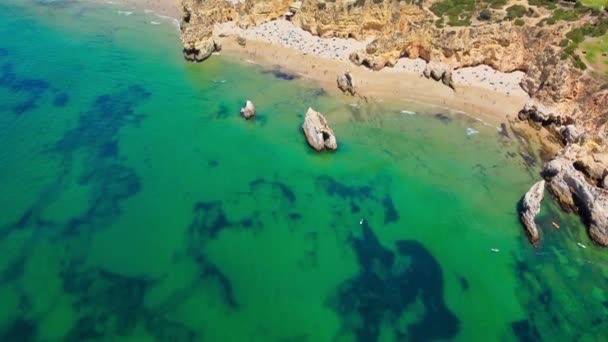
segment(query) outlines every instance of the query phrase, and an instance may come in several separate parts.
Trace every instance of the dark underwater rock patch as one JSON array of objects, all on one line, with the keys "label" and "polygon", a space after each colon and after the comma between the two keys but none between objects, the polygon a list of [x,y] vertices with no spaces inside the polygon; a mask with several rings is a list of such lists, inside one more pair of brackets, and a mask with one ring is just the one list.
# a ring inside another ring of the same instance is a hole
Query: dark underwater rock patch
[{"label": "dark underwater rock patch", "polygon": [[53,101],[54,106],[59,107],[64,107],[68,104],[69,100],[69,95],[63,92],[56,95]]},{"label": "dark underwater rock patch", "polygon": [[115,141],[111,141],[104,144],[99,147],[99,156],[102,158],[117,158],[119,150],[118,145],[118,141],[114,140]]},{"label": "dark underwater rock patch", "polygon": [[163,310],[155,310],[147,308],[143,303],[146,291],[155,284],[155,281],[141,277],[126,276],[103,270],[88,270],[84,272],[79,271],[82,265],[68,267],[62,274],[65,291],[71,293],[74,299],[74,308],[80,318],[65,337],[63,341],[86,341],[102,339],[106,339],[110,336],[130,336],[138,326],[144,326],[149,334],[163,341],[195,341],[200,339],[194,331],[169,320]]},{"label": "dark underwater rock patch", "polygon": [[356,214],[360,213],[362,204],[366,201],[370,201],[382,207],[384,211],[384,223],[387,224],[396,222],[399,220],[400,216],[392,198],[388,193],[381,197],[376,194],[373,187],[370,185],[352,186],[341,183],[328,176],[319,176],[316,181],[318,188],[324,188],[327,194],[332,197],[336,197],[349,202],[350,210],[352,214]]},{"label": "dark underwater rock patch", "polygon": [[9,266],[4,269],[2,273],[0,273],[0,284],[8,281],[14,281],[23,274],[25,262],[26,259],[24,255],[17,260]]},{"label": "dark underwater rock patch", "polygon": [[230,109],[226,104],[222,103],[221,102],[216,113],[216,118],[221,119],[225,119],[229,117],[231,113],[230,114]]},{"label": "dark underwater rock patch", "polygon": [[442,113],[438,113],[434,115],[434,118],[442,122],[443,123],[448,124],[446,123],[451,123],[453,119],[452,118],[452,117],[447,114]]},{"label": "dark underwater rock patch", "polygon": [[[150,93],[140,86],[130,86],[116,92],[97,97],[88,110],[81,113],[76,127],[66,131],[61,139],[46,152],[57,155],[63,160],[61,169],[58,175],[15,223],[1,228],[0,235],[8,234],[11,230],[35,227],[39,229],[58,230],[68,236],[80,233],[83,228],[94,229],[106,227],[121,214],[121,201],[139,192],[142,186],[139,178],[133,169],[123,164],[118,155],[118,132],[125,125],[138,123],[144,116],[135,113],[135,108],[149,97]],[[84,158],[84,167],[81,173],[77,175],[79,184],[91,187],[91,196],[88,202],[89,206],[84,212],[63,222],[56,222],[43,219],[39,215],[63,189],[65,179],[73,172],[73,165],[76,151],[85,151],[77,157]],[[4,74],[2,82],[15,82]]]},{"label": "dark underwater rock patch", "polygon": [[28,320],[21,318],[17,318],[8,328],[3,335],[0,335],[0,341],[36,341],[37,327],[33,320]]},{"label": "dark underwater rock patch", "polygon": [[275,77],[282,80],[286,80],[289,81],[297,79],[300,77],[299,75],[282,70],[280,67],[275,67],[270,70],[267,70],[262,73],[270,73]]},{"label": "dark underwater rock patch", "polygon": [[13,108],[13,113],[20,115],[30,111],[36,108],[39,101],[49,87],[49,83],[42,79],[36,79],[24,77],[16,72],[12,63],[4,63],[0,69],[0,87],[6,88],[11,92],[25,95],[26,99],[17,104]]},{"label": "dark underwater rock patch", "polygon": [[223,210],[223,205],[221,201],[205,202],[202,201],[195,204],[194,211],[194,218],[189,228],[190,234],[192,235],[207,236],[210,238],[215,238],[219,232],[223,229],[230,227],[231,223],[228,220]]},{"label": "dark underwater rock patch", "polygon": [[[107,334],[110,327],[114,328],[113,334],[128,335],[136,327],[138,322],[146,311],[143,305],[143,301],[146,291],[154,282],[141,277],[129,277],[102,270],[91,270],[84,272],[78,272],[75,268],[71,268],[64,275],[64,289],[68,292],[73,293],[75,297],[74,307],[80,314],[80,319],[68,334],[66,341],[81,341],[99,338]],[[89,309],[95,306],[95,310]],[[114,316],[118,319],[113,321]]]},{"label": "dark underwater rock patch", "polygon": [[227,307],[231,309],[238,309],[239,305],[235,295],[231,281],[218,267],[210,262],[206,257],[204,249],[207,242],[211,239],[216,238],[221,230],[231,228],[249,228],[255,225],[256,221],[252,218],[246,218],[238,222],[230,222],[223,210],[223,204],[219,201],[212,201],[208,202],[200,201],[194,205],[194,217],[188,229],[188,254],[197,264],[200,271],[201,281],[213,281],[217,283],[222,290],[222,297]]},{"label": "dark underwater rock patch", "polygon": [[207,278],[212,278],[219,283],[222,289],[223,298],[225,303],[232,309],[237,309],[239,305],[234,294],[234,292],[232,284],[228,277],[216,266],[207,262],[203,269],[203,277],[209,279]]},{"label": "dark underwater rock patch", "polygon": [[[459,330],[459,320],[446,306],[443,299],[443,278],[440,266],[431,254],[417,241],[400,240],[395,243],[395,251],[382,246],[370,226],[365,222],[361,225],[362,229],[361,237],[351,237],[352,246],[356,254],[360,269],[359,274],[355,277],[346,281],[339,286],[334,297],[330,298],[330,305],[342,318],[343,329],[347,332],[352,332],[358,341],[375,341],[379,336],[381,325],[387,324],[391,325],[395,340],[426,341],[436,339],[449,339],[455,337]],[[418,298],[425,306],[424,315],[417,322],[400,327],[399,318]]]},{"label": "dark underwater rock patch", "polygon": [[312,88],[314,89],[309,89],[305,90],[304,97],[306,98],[310,98],[314,99],[328,95],[327,91],[323,88]]},{"label": "dark underwater rock patch", "polygon": [[459,276],[459,282],[462,290],[464,291],[468,291],[470,287],[470,285],[468,281],[465,277],[461,276],[460,278]]},{"label": "dark underwater rock patch", "polygon": [[255,192],[259,190],[264,187],[270,187],[274,191],[275,191],[283,198],[291,204],[294,204],[296,201],[296,196],[294,191],[284,183],[276,181],[268,181],[264,179],[259,178],[249,183],[251,192]]},{"label": "dark underwater rock patch", "polygon": [[399,215],[394,205],[392,198],[388,195],[386,195],[382,200],[382,204],[385,209],[385,215],[384,224],[388,223],[395,222],[399,220]]},{"label": "dark underwater rock patch", "polygon": [[518,341],[523,342],[529,342],[540,341],[541,337],[537,329],[533,326],[526,320],[516,321],[511,323],[511,328]]},{"label": "dark underwater rock patch", "polygon": [[66,132],[62,138],[58,141],[55,147],[57,152],[68,155],[78,150],[86,148],[95,149],[99,150],[99,147],[115,140],[120,129],[128,124],[137,125],[145,116],[135,112],[135,108],[150,97],[151,93],[141,86],[137,85],[133,85],[126,88],[119,92],[98,96],[93,103],[90,109],[80,114],[77,126]]},{"label": "dark underwater rock patch", "polygon": [[320,186],[325,188],[328,195],[333,196],[337,196],[341,197],[345,199],[361,197],[371,197],[373,193],[372,187],[367,185],[361,186],[348,186],[343,184],[336,181],[332,178],[328,176],[321,176],[317,178],[317,182]]}]

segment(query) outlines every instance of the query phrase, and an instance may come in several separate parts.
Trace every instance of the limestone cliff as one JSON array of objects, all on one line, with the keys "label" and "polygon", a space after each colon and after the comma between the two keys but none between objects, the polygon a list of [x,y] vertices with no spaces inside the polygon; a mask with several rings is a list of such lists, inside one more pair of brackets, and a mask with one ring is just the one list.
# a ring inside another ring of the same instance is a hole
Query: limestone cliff
[{"label": "limestone cliff", "polygon": [[212,53],[221,49],[219,39],[214,36],[214,24],[229,21],[236,21],[242,27],[247,27],[265,22],[280,17],[289,7],[290,1],[286,0],[254,1],[200,0],[182,0],[182,19],[180,24],[181,38],[184,47],[183,52],[186,59],[192,61],[203,61]]},{"label": "limestone cliff", "polygon": [[[503,72],[524,71],[526,76],[521,85],[533,99],[550,107],[554,110],[574,119],[587,129],[593,128],[601,135],[606,135],[605,111],[608,106],[608,97],[601,81],[577,69],[570,58],[564,58],[559,44],[565,33],[582,24],[596,20],[591,15],[574,22],[563,21],[555,25],[538,25],[539,19],[522,26],[515,25],[512,21],[477,22],[461,27],[436,27],[438,17],[427,7],[437,1],[355,0],[303,0],[293,22],[311,33],[323,37],[352,37],[360,40],[367,39],[372,40],[364,50],[353,53],[350,57],[353,63],[366,66],[375,70],[393,66],[401,57],[420,58],[447,66],[450,70],[483,64]],[[213,25],[218,22],[235,21],[242,27],[248,27],[281,17],[293,4],[293,0],[182,0],[183,12],[181,31],[185,57],[190,60],[201,61],[220,48],[219,41],[213,34]],[[545,9],[532,10],[534,17]]]}]

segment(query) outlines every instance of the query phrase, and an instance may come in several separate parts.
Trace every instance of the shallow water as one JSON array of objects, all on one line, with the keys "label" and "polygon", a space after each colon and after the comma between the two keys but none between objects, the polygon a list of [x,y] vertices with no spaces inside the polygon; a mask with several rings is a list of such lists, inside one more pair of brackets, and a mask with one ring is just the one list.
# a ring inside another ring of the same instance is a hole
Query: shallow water
[{"label": "shallow water", "polygon": [[[333,98],[313,83],[219,56],[197,65],[182,61],[175,24],[142,10],[70,1],[6,1],[0,4],[0,148],[0,209],[0,341],[158,340],[252,341],[531,340],[601,340],[608,330],[607,253],[591,244],[578,218],[561,213],[552,201],[546,201],[539,219],[544,241],[537,250],[528,244],[516,215],[517,201],[537,178],[538,164],[528,169],[519,156],[520,143],[471,118],[406,104],[373,104],[351,107],[351,99]],[[337,134],[340,150],[334,154],[315,154],[307,146],[299,128],[308,105],[326,114]],[[237,113],[247,97],[255,102],[259,116],[247,123]],[[551,229],[551,221],[560,222],[561,230]],[[576,246],[577,240],[589,246],[585,250]]]}]

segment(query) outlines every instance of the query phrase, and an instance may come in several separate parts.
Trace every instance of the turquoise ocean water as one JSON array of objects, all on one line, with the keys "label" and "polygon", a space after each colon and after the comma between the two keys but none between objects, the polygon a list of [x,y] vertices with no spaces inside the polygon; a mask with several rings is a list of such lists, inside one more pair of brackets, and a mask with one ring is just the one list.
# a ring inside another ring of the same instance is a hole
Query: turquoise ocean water
[{"label": "turquoise ocean water", "polygon": [[[592,245],[577,217],[562,213],[552,201],[546,201],[539,219],[544,239],[537,250],[528,244],[517,218],[517,201],[538,176],[539,164],[526,167],[519,156],[520,142],[464,115],[436,116],[437,109],[401,104],[378,103],[354,107],[347,98],[332,98],[319,86],[303,79],[285,80],[280,74],[218,55],[199,65],[183,62],[175,23],[140,10],[74,1],[4,0],[0,6],[0,341],[538,341],[603,341],[608,331],[608,253]],[[306,144],[300,126],[309,105],[326,114],[337,135],[340,147],[336,154],[314,154]],[[258,118],[248,123],[237,112],[247,97],[258,106]],[[561,223],[561,230],[551,228],[552,220]],[[467,135],[467,127],[479,132]]]}]

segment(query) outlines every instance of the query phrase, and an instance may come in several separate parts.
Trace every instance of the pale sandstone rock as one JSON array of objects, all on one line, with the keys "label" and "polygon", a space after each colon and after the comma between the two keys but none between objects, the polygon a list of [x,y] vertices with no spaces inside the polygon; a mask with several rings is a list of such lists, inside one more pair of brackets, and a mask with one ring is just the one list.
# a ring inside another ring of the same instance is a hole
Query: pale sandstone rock
[{"label": "pale sandstone rock", "polygon": [[531,243],[536,244],[540,239],[540,235],[536,224],[534,220],[540,211],[543,198],[544,197],[545,181],[541,180],[533,185],[528,191],[523,198],[521,206],[520,218],[526,229],[527,235]]},{"label": "pale sandstone rock", "polygon": [[241,108],[240,113],[242,117],[248,120],[249,119],[253,118],[256,114],[256,110],[254,104],[249,100],[247,100],[245,106],[246,107]]},{"label": "pale sandstone rock", "polygon": [[338,87],[343,93],[347,93],[351,95],[355,95],[356,94],[354,77],[350,71],[346,71],[346,72],[337,76],[337,83]]},{"label": "pale sandstone rock", "polygon": [[308,143],[311,147],[317,151],[320,151],[324,149],[335,150],[338,148],[336,138],[332,129],[330,128],[326,119],[322,114],[310,108],[309,108],[305,116],[305,119],[302,128]]},{"label": "pale sandstone rock", "polygon": [[576,210],[587,224],[589,236],[597,243],[604,246],[608,246],[608,190],[601,188],[590,183],[583,172],[578,170],[574,166],[574,162],[582,155],[589,153],[588,146],[582,147],[575,144],[569,146],[564,150],[554,159],[545,165],[543,173],[547,181],[547,187],[558,199],[562,204]]}]

